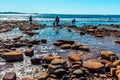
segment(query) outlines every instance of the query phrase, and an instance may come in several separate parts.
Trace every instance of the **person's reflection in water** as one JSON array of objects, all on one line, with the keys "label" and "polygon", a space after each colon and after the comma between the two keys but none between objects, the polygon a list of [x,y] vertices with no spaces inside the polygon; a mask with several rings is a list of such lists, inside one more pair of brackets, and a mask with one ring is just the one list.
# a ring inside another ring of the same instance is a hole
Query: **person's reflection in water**
[{"label": "person's reflection in water", "polygon": [[59,34],[59,28],[57,27],[55,27],[53,28],[56,34]]},{"label": "person's reflection in water", "polygon": [[55,21],[57,28],[58,26],[60,21],[58,16],[56,16]]}]

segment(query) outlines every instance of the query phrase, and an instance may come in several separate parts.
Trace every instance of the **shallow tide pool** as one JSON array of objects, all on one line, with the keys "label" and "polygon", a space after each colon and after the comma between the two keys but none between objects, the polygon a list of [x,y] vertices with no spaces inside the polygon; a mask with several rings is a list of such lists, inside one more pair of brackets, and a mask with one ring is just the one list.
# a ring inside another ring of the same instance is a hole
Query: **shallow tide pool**
[{"label": "shallow tide pool", "polygon": [[[96,38],[90,35],[87,35],[81,36],[80,33],[75,31],[76,30],[71,29],[70,32],[67,28],[63,28],[51,27],[50,28],[46,28],[35,30],[32,31],[34,32],[38,32],[38,34],[33,34],[35,35],[31,37],[27,35],[22,33],[19,29],[20,28],[13,29],[12,31],[5,33],[0,33],[0,38],[3,39],[1,38],[9,39],[14,38],[20,36],[24,36],[21,38],[25,39],[29,39],[32,40],[36,39],[38,40],[43,39],[47,39],[47,44],[43,44],[35,45],[33,46],[34,52],[35,53],[33,57],[41,57],[50,54],[55,55],[59,54],[58,55],[64,56],[62,57],[66,58],[68,53],[79,53],[81,55],[82,59],[86,61],[87,60],[96,59],[95,56],[99,55],[102,50],[107,50],[115,52],[118,56],[120,59],[120,44],[113,43],[115,42],[113,41],[117,39],[116,38],[110,37]],[[0,80],[4,74],[9,71],[13,71],[16,72],[18,77],[19,77],[18,80],[22,78],[20,77],[27,76],[31,76],[35,77],[40,73],[38,72],[43,71],[41,67],[41,65],[31,65],[30,59],[32,58],[28,57],[24,56],[24,61],[20,62],[12,63],[7,63],[2,59],[0,59]],[[76,44],[83,44],[89,46],[90,50],[90,52],[86,52],[71,50],[63,50],[57,47],[53,46],[53,43],[57,40],[62,40],[60,39],[65,40],[74,40]],[[18,49],[20,49],[24,51],[26,48],[27,47],[22,47]]]}]

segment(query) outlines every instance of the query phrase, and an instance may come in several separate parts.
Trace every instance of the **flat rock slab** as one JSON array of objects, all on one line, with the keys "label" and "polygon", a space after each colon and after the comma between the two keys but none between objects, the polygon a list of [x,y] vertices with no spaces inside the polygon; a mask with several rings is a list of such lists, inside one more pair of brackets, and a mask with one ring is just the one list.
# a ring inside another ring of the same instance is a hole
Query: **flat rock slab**
[{"label": "flat rock slab", "polygon": [[63,65],[67,62],[65,60],[61,59],[56,59],[52,60],[51,64],[54,65]]},{"label": "flat rock slab", "polygon": [[10,51],[12,52],[7,52],[2,54],[1,57],[6,60],[9,61],[14,61],[23,60],[23,55],[22,51]]},{"label": "flat rock slab", "polygon": [[59,47],[62,49],[70,49],[71,47],[71,45],[69,44],[64,44]]},{"label": "flat rock slab", "polygon": [[44,59],[45,61],[50,63],[53,59],[61,59],[63,57],[59,56],[48,56],[50,55],[44,57]]},{"label": "flat rock slab", "polygon": [[120,43],[120,40],[115,40],[115,43]]},{"label": "flat rock slab", "polygon": [[47,79],[49,76],[50,75],[46,72],[42,72],[38,78],[38,80],[47,80]]},{"label": "flat rock slab", "polygon": [[30,56],[30,57],[34,55],[34,50],[32,48],[28,48],[25,53],[26,56]]},{"label": "flat rock slab", "polygon": [[12,72],[8,72],[8,74],[7,72],[3,78],[3,80],[17,80],[16,77],[16,73]]},{"label": "flat rock slab", "polygon": [[76,61],[80,61],[81,59],[81,57],[79,55],[75,54],[69,54],[68,56],[69,60]]},{"label": "flat rock slab", "polygon": [[95,71],[100,71],[104,66],[102,63],[98,62],[88,61],[90,62],[86,62],[83,64],[83,68],[84,67],[90,70]]}]

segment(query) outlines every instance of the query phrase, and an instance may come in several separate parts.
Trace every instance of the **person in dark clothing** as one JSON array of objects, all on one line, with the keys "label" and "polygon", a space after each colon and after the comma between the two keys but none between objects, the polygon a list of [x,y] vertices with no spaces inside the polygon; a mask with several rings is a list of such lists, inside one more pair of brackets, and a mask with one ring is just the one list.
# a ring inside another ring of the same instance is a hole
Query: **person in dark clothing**
[{"label": "person in dark clothing", "polygon": [[55,21],[57,27],[59,25],[59,21],[60,21],[58,16],[57,15]]},{"label": "person in dark clothing", "polygon": [[76,25],[75,24],[76,20],[74,18],[72,21],[72,24]]},{"label": "person in dark clothing", "polygon": [[30,24],[32,25],[32,16],[30,16],[29,19]]}]

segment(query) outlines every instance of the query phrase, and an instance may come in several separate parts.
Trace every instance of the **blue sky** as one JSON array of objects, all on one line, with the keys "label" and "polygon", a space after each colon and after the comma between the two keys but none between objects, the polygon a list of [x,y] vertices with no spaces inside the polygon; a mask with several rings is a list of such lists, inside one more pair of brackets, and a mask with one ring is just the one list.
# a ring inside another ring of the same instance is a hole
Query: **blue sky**
[{"label": "blue sky", "polygon": [[6,12],[10,11],[11,12],[19,12],[36,13],[52,13],[69,14],[120,14],[120,0],[0,0],[0,12]]}]

